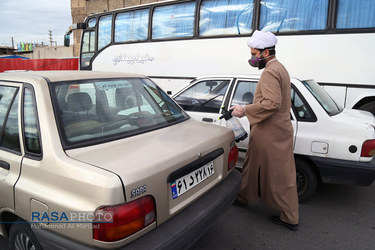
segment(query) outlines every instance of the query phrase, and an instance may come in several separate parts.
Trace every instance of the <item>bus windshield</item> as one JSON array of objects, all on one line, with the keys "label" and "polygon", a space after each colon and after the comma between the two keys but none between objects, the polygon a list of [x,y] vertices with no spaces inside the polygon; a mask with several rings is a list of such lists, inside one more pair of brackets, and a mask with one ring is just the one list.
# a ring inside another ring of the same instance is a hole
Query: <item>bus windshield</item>
[{"label": "bus windshield", "polygon": [[302,82],[304,85],[311,93],[323,108],[327,113],[327,114],[331,116],[335,115],[339,113],[344,109],[336,103],[331,97],[316,81],[312,80],[308,80]]}]

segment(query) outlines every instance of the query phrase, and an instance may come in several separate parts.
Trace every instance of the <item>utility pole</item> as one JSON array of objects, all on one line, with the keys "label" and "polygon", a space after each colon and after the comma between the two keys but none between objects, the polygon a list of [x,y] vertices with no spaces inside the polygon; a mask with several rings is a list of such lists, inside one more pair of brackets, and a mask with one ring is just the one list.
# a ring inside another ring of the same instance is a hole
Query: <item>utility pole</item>
[{"label": "utility pole", "polygon": [[50,42],[50,46],[52,46],[53,40],[52,30],[48,30],[49,32],[49,36],[50,40],[49,38]]}]

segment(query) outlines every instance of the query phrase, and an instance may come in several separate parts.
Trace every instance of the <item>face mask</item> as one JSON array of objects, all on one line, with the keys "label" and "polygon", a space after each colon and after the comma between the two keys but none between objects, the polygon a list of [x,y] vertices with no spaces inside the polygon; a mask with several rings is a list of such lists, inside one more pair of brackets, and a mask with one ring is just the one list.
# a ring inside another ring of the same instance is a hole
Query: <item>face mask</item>
[{"label": "face mask", "polygon": [[260,57],[253,56],[248,60],[249,64],[253,67],[258,67],[258,69],[263,69],[265,67],[266,63],[263,57],[262,59],[261,57],[264,51],[258,56]]}]

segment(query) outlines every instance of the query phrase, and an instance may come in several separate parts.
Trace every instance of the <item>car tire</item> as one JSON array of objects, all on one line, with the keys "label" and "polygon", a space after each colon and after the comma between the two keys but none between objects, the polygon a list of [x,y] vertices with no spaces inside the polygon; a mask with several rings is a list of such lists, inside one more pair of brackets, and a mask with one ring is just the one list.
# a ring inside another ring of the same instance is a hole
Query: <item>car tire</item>
[{"label": "car tire", "polygon": [[29,223],[24,223],[26,222],[22,220],[18,220],[17,222],[13,224],[10,230],[9,247],[10,249],[21,250],[42,250],[42,248],[34,233],[33,233]]},{"label": "car tire", "polygon": [[305,160],[300,158],[295,158],[296,171],[297,187],[299,203],[307,200],[312,197],[312,196],[315,192],[317,188],[318,182],[317,176],[311,164]]}]

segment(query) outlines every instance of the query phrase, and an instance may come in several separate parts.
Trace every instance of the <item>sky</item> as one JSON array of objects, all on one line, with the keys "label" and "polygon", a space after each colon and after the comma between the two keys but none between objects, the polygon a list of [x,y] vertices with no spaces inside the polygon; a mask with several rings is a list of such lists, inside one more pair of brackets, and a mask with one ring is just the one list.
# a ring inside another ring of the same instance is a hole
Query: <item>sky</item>
[{"label": "sky", "polygon": [[57,45],[63,45],[63,37],[68,28],[72,23],[70,0],[0,0],[0,46],[12,46],[12,38],[13,36],[15,47],[19,42],[30,43],[43,43],[49,46],[50,42],[49,31],[51,29],[53,41],[57,41]]}]

